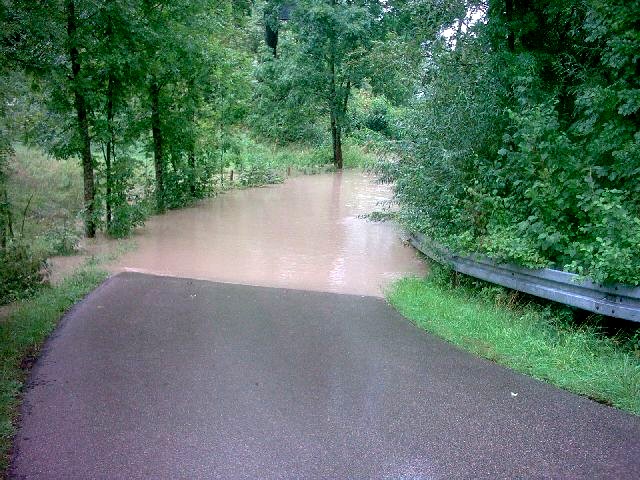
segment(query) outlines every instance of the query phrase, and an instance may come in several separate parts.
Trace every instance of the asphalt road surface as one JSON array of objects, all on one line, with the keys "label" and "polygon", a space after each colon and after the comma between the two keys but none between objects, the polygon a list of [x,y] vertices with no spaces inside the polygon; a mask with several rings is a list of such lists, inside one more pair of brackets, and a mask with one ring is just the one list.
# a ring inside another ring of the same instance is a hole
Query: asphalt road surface
[{"label": "asphalt road surface", "polygon": [[640,419],[552,387],[467,354],[415,328],[379,298],[236,285],[135,274],[121,274],[107,281],[67,315],[33,370],[25,398],[11,474],[18,479],[100,479],[319,478],[440,479],[463,478],[640,478]]}]

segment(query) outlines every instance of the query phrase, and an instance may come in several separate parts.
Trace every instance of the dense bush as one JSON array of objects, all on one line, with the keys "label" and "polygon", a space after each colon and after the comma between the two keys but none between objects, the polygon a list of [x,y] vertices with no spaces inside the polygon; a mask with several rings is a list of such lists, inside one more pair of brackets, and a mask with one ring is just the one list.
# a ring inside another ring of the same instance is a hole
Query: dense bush
[{"label": "dense bush", "polygon": [[[395,180],[403,218],[408,225],[459,251],[485,253],[495,258],[532,267],[550,266],[574,271],[598,281],[640,285],[640,110],[638,64],[640,3],[615,2],[606,3],[577,1],[567,2],[533,2],[519,8],[517,18],[507,23],[498,9],[490,13],[487,21],[457,38],[455,50],[446,44],[434,45],[424,92],[399,122],[402,138],[402,161],[385,166],[386,173]],[[511,47],[504,38],[507,30],[515,38]]]},{"label": "dense bush", "polygon": [[[301,73],[283,57],[276,59],[272,59],[267,56],[266,60],[258,65],[255,72],[255,85],[253,107],[249,116],[249,124],[255,132],[268,139],[286,143],[295,142],[304,142],[310,144],[319,144],[326,141],[328,137],[328,125],[320,115],[319,109],[309,98],[308,94],[295,87],[301,81],[299,77]],[[284,49],[288,48],[285,41]]]},{"label": "dense bush", "polygon": [[44,259],[38,256],[31,251],[28,246],[16,242],[12,242],[5,248],[0,248],[0,304],[5,304],[22,297],[26,296],[39,286],[44,281]]},{"label": "dense bush", "polygon": [[363,145],[371,146],[377,150],[383,149],[386,142],[396,140],[398,136],[398,124],[402,108],[394,106],[383,96],[376,96],[368,89],[363,89],[354,93],[350,105],[347,121],[346,130],[351,141]]},{"label": "dense bush", "polygon": [[67,224],[59,225],[51,229],[44,234],[44,239],[50,253],[54,255],[70,255],[76,253],[78,250],[80,239],[79,232],[74,227]]},{"label": "dense bush", "polygon": [[252,165],[241,172],[238,181],[241,186],[249,187],[262,186],[272,184],[282,183],[284,179],[278,172],[264,165]]},{"label": "dense bush", "polygon": [[108,229],[108,234],[114,238],[123,238],[129,235],[135,228],[143,226],[152,209],[150,201],[147,198],[146,201],[130,202],[126,202],[116,205],[113,212],[112,220]]}]

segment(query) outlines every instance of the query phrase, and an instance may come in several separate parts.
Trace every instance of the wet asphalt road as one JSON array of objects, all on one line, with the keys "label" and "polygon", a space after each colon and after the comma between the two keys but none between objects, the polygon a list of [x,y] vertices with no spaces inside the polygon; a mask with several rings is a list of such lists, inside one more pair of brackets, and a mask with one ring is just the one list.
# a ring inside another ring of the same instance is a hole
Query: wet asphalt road
[{"label": "wet asphalt road", "polygon": [[123,273],[109,280],[66,316],[34,368],[26,395],[11,473],[14,478],[35,479],[379,478],[384,479],[516,478],[640,478],[640,419],[554,388],[462,352],[416,329],[378,298],[235,285]]}]

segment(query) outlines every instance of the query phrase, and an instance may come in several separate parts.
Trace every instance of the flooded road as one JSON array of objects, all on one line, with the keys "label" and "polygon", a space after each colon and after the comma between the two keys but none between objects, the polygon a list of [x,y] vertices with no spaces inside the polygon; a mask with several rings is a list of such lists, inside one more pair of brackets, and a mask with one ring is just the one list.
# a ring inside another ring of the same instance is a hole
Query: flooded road
[{"label": "flooded road", "polygon": [[245,190],[234,190],[194,206],[151,218],[146,225],[134,238],[137,248],[121,256],[116,263],[108,266],[112,272],[129,271],[251,285],[380,296],[384,287],[392,280],[410,274],[425,274],[425,268],[413,249],[402,244],[397,227],[388,222],[374,223],[358,216],[382,209],[379,203],[390,199],[390,186],[376,184],[372,176],[354,171],[340,173],[289,178],[285,184]]}]

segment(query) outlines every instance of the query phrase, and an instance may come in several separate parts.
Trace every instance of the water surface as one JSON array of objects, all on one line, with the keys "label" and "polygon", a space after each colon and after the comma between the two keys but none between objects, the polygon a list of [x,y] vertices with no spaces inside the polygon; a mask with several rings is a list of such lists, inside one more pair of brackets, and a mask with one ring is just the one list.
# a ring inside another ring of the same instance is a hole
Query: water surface
[{"label": "water surface", "polygon": [[358,216],[383,208],[379,205],[391,198],[390,186],[377,184],[371,176],[354,170],[341,173],[288,178],[285,184],[244,190],[234,190],[194,206],[151,218],[135,236],[136,249],[125,254],[109,268],[113,271],[130,271],[252,285],[380,296],[384,287],[392,280],[408,274],[425,274],[425,268],[413,249],[403,244],[396,226],[389,222],[375,223]]}]

